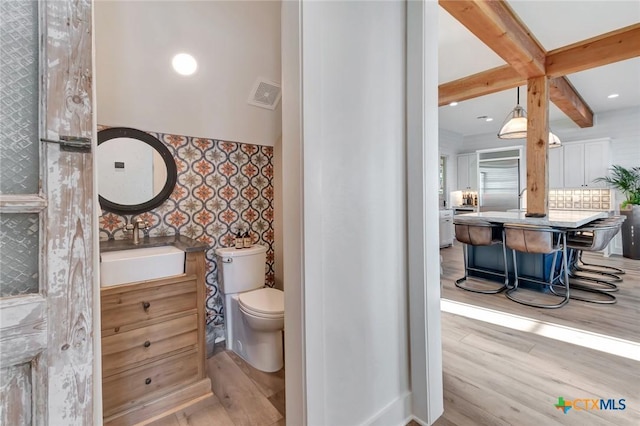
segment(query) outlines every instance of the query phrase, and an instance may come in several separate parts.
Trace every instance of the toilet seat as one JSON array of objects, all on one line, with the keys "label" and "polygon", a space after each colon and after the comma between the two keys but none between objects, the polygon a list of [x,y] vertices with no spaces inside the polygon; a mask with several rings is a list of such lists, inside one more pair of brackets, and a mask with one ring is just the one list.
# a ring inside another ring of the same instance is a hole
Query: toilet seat
[{"label": "toilet seat", "polygon": [[284,293],[276,289],[267,287],[243,293],[238,295],[238,303],[241,310],[246,313],[255,317],[270,318],[281,318],[284,314]]}]

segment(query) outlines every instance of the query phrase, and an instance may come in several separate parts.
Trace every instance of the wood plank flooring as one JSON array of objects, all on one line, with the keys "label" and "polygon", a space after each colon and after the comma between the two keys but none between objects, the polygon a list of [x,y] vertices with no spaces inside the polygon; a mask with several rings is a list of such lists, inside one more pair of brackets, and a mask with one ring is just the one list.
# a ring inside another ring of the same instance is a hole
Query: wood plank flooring
[{"label": "wood plank flooring", "polygon": [[[518,331],[443,312],[443,361],[445,408],[443,416],[436,422],[435,426],[515,425],[519,426],[538,425],[572,425],[581,426],[602,425],[619,426],[640,424],[640,363],[631,360],[553,340],[530,333]],[[579,411],[572,409],[566,414],[554,407],[561,395],[566,401],[581,398],[596,399],[625,398],[627,407],[624,411],[597,410]]]},{"label": "wood plank flooring", "polygon": [[179,412],[152,423],[151,426],[285,426],[284,379],[284,369],[274,373],[265,373],[257,370],[249,365],[241,358],[231,351],[222,350],[215,353],[207,362],[207,371],[212,383],[213,397]]},{"label": "wood plank flooring", "polygon": [[442,298],[496,310],[548,322],[593,332],[636,342],[640,342],[640,260],[633,260],[617,256],[606,258],[598,254],[585,253],[584,260],[590,263],[606,264],[624,269],[627,273],[622,276],[623,282],[618,284],[620,290],[614,294],[618,303],[611,305],[600,305],[574,300],[559,309],[551,309],[535,308],[519,304],[507,299],[504,293],[493,295],[478,294],[458,289],[453,282],[464,275],[463,268],[462,245],[456,242],[453,247],[441,249],[443,273],[441,277],[442,287]]},{"label": "wood plank flooring", "polygon": [[[442,321],[445,413],[434,425],[439,426],[561,425],[574,426],[613,426],[640,425],[640,363],[628,359],[550,339],[531,333],[511,329],[443,312]],[[215,397],[153,423],[154,426],[285,426],[284,370],[270,375],[254,369],[231,351],[218,351],[206,363]],[[441,250],[444,259],[442,281],[444,298],[625,339],[640,342],[640,262],[618,257],[603,259],[598,256],[584,256],[596,262],[618,265],[627,271],[617,296],[618,304],[598,306],[572,300],[567,306],[557,310],[531,308],[510,301],[503,295],[482,295],[466,292],[455,287],[453,281],[462,275],[462,255],[460,246]],[[572,409],[566,414],[554,407],[560,395],[569,401],[578,398],[626,399],[627,408],[622,411],[599,410],[581,411]]]}]

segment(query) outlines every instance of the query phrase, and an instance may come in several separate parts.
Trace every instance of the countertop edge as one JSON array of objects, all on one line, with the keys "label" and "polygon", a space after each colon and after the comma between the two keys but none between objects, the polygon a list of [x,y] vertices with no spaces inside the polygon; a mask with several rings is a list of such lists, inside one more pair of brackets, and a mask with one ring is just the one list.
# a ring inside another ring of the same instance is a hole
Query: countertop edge
[{"label": "countertop edge", "polygon": [[605,211],[560,211],[563,213],[554,212],[543,218],[536,218],[526,217],[524,212],[483,212],[458,215],[454,216],[454,221],[460,223],[486,222],[501,223],[515,223],[573,229],[578,228],[597,219],[609,217],[609,213]]},{"label": "countertop edge", "polygon": [[166,246],[171,245],[187,253],[205,251],[211,247],[207,244],[182,235],[176,235],[174,236],[151,237],[141,238],[139,244],[133,244],[132,239],[116,240],[103,240],[99,242],[100,246],[100,253],[115,251]]}]

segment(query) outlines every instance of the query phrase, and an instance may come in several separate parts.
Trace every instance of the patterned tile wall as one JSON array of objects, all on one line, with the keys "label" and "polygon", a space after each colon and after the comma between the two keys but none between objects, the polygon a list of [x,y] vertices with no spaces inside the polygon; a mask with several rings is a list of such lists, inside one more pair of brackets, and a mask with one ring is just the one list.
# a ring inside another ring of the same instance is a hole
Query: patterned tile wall
[{"label": "patterned tile wall", "polygon": [[549,190],[549,208],[556,209],[589,210],[613,210],[612,203],[611,189],[558,189],[556,190]]},{"label": "patterned tile wall", "polygon": [[170,198],[158,208],[139,215],[120,215],[104,211],[100,220],[100,239],[125,239],[122,227],[138,217],[151,223],[150,236],[163,236],[179,234],[208,243],[210,247],[206,254],[207,264],[206,282],[208,293],[206,301],[207,311],[207,324],[219,325],[224,322],[223,299],[217,284],[217,268],[214,249],[220,247],[234,246],[234,236],[238,229],[250,228],[254,241],[267,247],[266,286],[274,287],[273,174],[273,147],[222,141],[218,140],[149,132],[167,145],[176,162],[178,173],[177,183]]}]

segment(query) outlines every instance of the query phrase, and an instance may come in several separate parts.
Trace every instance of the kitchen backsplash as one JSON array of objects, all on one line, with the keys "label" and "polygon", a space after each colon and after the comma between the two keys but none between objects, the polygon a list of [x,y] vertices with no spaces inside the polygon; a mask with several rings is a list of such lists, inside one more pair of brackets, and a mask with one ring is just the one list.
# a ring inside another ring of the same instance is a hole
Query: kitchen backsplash
[{"label": "kitchen backsplash", "polygon": [[103,211],[99,226],[101,239],[124,239],[123,227],[135,218],[140,218],[151,223],[150,236],[163,236],[179,234],[210,244],[210,249],[206,252],[207,266],[206,278],[207,292],[207,325],[219,325],[224,322],[223,299],[217,283],[217,267],[214,248],[232,246],[238,228],[244,229],[249,224],[254,242],[267,247],[267,264],[265,270],[265,282],[270,288],[274,286],[273,173],[273,147],[224,141],[212,139],[148,132],[166,144],[176,162],[178,173],[177,183],[169,199],[158,208],[139,215],[120,215]]},{"label": "kitchen backsplash", "polygon": [[549,190],[549,208],[552,209],[591,210],[613,210],[611,189],[568,189],[555,189]]}]

